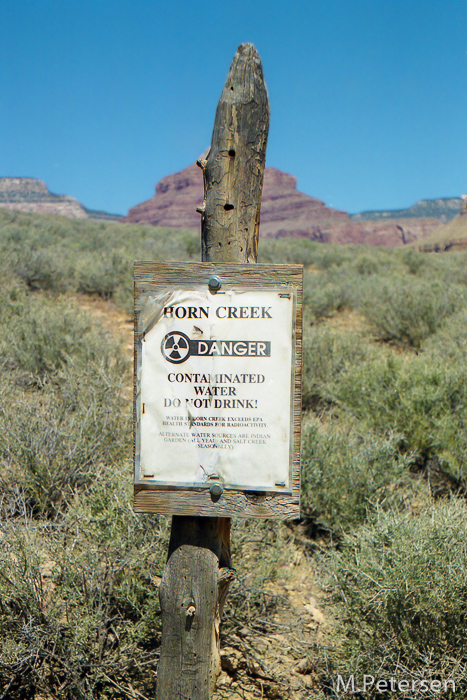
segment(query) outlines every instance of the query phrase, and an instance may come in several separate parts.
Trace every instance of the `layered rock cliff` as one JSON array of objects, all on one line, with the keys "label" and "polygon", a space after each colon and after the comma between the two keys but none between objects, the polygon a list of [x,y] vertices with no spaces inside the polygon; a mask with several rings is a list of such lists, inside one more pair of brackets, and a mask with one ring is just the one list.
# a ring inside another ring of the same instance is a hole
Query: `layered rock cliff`
[{"label": "layered rock cliff", "polygon": [[467,195],[462,195],[461,202],[461,210],[459,214],[446,225],[435,231],[429,236],[417,242],[415,247],[424,252],[434,252],[454,250],[467,250]]},{"label": "layered rock cliff", "polygon": [[57,195],[50,193],[45,182],[34,178],[23,178],[1,177],[0,182],[0,206],[9,209],[37,213],[50,213],[81,219],[88,218],[83,206],[73,197],[65,195]]},{"label": "layered rock cliff", "polygon": [[195,209],[203,202],[203,180],[201,170],[194,164],[178,173],[164,177],[156,186],[155,194],[152,198],[132,207],[124,221],[131,223],[140,223],[179,228],[200,228],[200,216]]},{"label": "layered rock cliff", "polygon": [[[260,236],[269,238],[298,237],[325,242],[344,244],[361,244],[394,247],[420,240],[432,234],[442,223],[434,217],[416,217],[412,211],[409,217],[365,219],[357,220],[346,213],[328,207],[321,201],[298,191],[296,177],[273,168],[265,168],[261,213]],[[79,219],[96,218],[177,228],[200,229],[200,216],[195,210],[203,201],[203,183],[201,170],[194,164],[179,172],[164,178],[157,184],[155,195],[150,199],[130,209],[127,218],[87,209],[72,196],[51,194],[44,181],[33,178],[0,177],[0,206],[28,212],[57,214]]]},{"label": "layered rock cliff", "polygon": [[86,209],[77,199],[71,196],[54,194],[50,192],[45,182],[39,179],[22,177],[0,177],[0,206],[12,210],[16,210],[33,213],[50,214],[55,214],[78,219],[97,218],[107,220],[118,220],[122,217],[104,212]]},{"label": "layered rock cliff", "polygon": [[[272,168],[265,168],[261,211],[260,236],[269,238],[292,237],[302,237],[323,242],[333,242],[343,244],[363,244],[390,247],[400,246],[426,236],[442,224],[434,218],[415,218],[379,221],[354,221],[347,213],[327,207],[322,201],[298,191],[296,178],[282,171]],[[200,229],[200,217],[195,210],[203,201],[203,180],[201,171],[195,164],[179,172],[165,177],[157,184],[155,194],[152,198],[130,209],[124,221],[134,223],[147,223],[159,226]]]},{"label": "layered rock cliff", "polygon": [[357,221],[398,219],[419,218],[437,218],[441,223],[446,223],[452,220],[461,212],[462,206],[462,198],[458,197],[447,197],[427,200],[420,200],[413,205],[405,209],[393,210],[371,211],[366,211],[356,214],[351,215],[352,219]]}]

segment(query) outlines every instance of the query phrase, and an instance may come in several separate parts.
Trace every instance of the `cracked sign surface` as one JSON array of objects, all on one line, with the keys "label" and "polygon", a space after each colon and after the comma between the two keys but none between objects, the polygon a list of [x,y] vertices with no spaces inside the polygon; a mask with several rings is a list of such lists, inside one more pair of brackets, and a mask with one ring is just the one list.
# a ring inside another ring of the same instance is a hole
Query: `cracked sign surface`
[{"label": "cracked sign surface", "polygon": [[209,485],[213,480],[222,482],[224,487],[274,491],[291,491],[292,452],[293,328],[295,291],[227,291],[213,295],[206,288],[193,291],[173,288],[157,295],[147,295],[141,306],[138,318],[136,397],[136,482],[186,486]]}]

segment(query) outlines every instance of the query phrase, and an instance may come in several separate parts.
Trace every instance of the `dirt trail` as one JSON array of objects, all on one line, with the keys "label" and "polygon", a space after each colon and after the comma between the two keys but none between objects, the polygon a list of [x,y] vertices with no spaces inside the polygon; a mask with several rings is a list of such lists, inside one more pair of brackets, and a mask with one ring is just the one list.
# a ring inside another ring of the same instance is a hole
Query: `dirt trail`
[{"label": "dirt trail", "polygon": [[[276,597],[278,602],[275,612],[268,618],[256,619],[251,627],[243,628],[228,636],[221,650],[223,670],[218,682],[214,700],[241,698],[248,700],[256,698],[269,698],[288,700],[309,700],[323,697],[320,685],[320,673],[315,663],[317,649],[330,629],[330,624],[325,615],[322,589],[319,585],[313,556],[306,555],[299,546],[295,545],[290,548],[290,563],[277,568],[277,579],[265,585],[264,591]],[[246,565],[254,570],[257,560],[257,555]]]},{"label": "dirt trail", "polygon": [[75,298],[80,307],[88,311],[103,324],[104,327],[109,331],[116,334],[123,341],[125,349],[127,349],[133,357],[133,318],[127,313],[110,301],[106,301],[99,297],[79,295]]}]

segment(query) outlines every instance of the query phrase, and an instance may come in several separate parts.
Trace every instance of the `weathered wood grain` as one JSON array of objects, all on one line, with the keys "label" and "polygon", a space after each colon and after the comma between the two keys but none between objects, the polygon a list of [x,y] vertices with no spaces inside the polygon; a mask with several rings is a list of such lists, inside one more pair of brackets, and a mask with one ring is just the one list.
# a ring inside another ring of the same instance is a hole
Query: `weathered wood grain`
[{"label": "weathered wood grain", "polygon": [[257,290],[277,288],[282,285],[286,286],[293,285],[296,289],[300,288],[303,274],[303,266],[290,264],[237,264],[218,262],[183,263],[175,262],[169,264],[150,261],[136,261],[134,265],[134,278],[137,292],[144,291],[145,288],[156,291],[162,290],[173,284],[173,279],[175,272],[179,277],[181,287],[191,288],[200,284],[207,287],[209,278],[213,275],[222,275],[223,282],[227,287],[238,285],[240,276],[244,285]]},{"label": "weathered wood grain", "polygon": [[287,520],[297,519],[299,511],[299,501],[298,484],[294,483],[294,494],[268,493],[254,494],[250,492],[229,491],[224,493],[222,499],[214,503],[207,489],[194,490],[189,493],[185,491],[168,491],[156,490],[146,486],[135,486],[134,508],[135,512],[171,515],[175,512],[181,515],[197,515],[207,517],[250,517]]},{"label": "weathered wood grain", "polygon": [[198,211],[202,212],[202,255],[204,261],[233,262],[255,262],[257,255],[260,209],[270,112],[268,95],[259,54],[252,44],[241,44],[233,60],[216,112],[211,147],[206,160],[197,161],[203,171],[205,195],[205,201]]},{"label": "weathered wood grain", "polygon": [[208,700],[212,695],[218,673],[218,658],[213,652],[213,631],[217,605],[217,594],[219,574],[219,559],[208,547],[180,544],[171,554],[164,571],[160,588],[160,600],[163,613],[163,631],[161,655],[157,673],[157,688],[156,699],[161,700],[189,699],[194,700]]}]

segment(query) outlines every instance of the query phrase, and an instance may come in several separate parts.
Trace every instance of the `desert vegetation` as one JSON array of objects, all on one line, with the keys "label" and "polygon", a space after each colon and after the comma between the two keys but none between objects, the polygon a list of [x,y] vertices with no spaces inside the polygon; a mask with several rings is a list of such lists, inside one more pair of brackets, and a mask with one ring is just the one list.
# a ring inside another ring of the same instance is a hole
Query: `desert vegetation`
[{"label": "desert vegetation", "polygon": [[[467,682],[467,524],[466,513],[467,479],[467,253],[425,254],[409,249],[393,250],[330,246],[303,240],[261,240],[259,262],[298,262],[305,266],[302,480],[302,521],[291,524],[256,521],[235,521],[233,541],[237,579],[231,588],[223,622],[223,641],[237,661],[224,664],[229,683],[219,687],[218,697],[322,698],[339,696],[335,681],[338,673],[422,680],[453,679],[460,694]],[[198,236],[191,232],[0,211],[0,699],[122,700],[153,697],[160,639],[158,587],[166,553],[169,523],[164,517],[135,515],[132,508],[132,461],[131,353],[113,319],[131,317],[133,260],[199,260]],[[308,562],[327,622],[299,644],[288,643],[290,657],[311,659],[297,671],[300,683],[287,686],[287,678],[263,661],[267,644],[279,655],[291,602],[271,585],[300,557]],[[107,311],[98,317],[89,306],[97,298]],[[255,635],[266,637],[263,647],[255,644]],[[411,689],[397,697],[413,698]],[[374,688],[364,697],[379,697]]]}]

